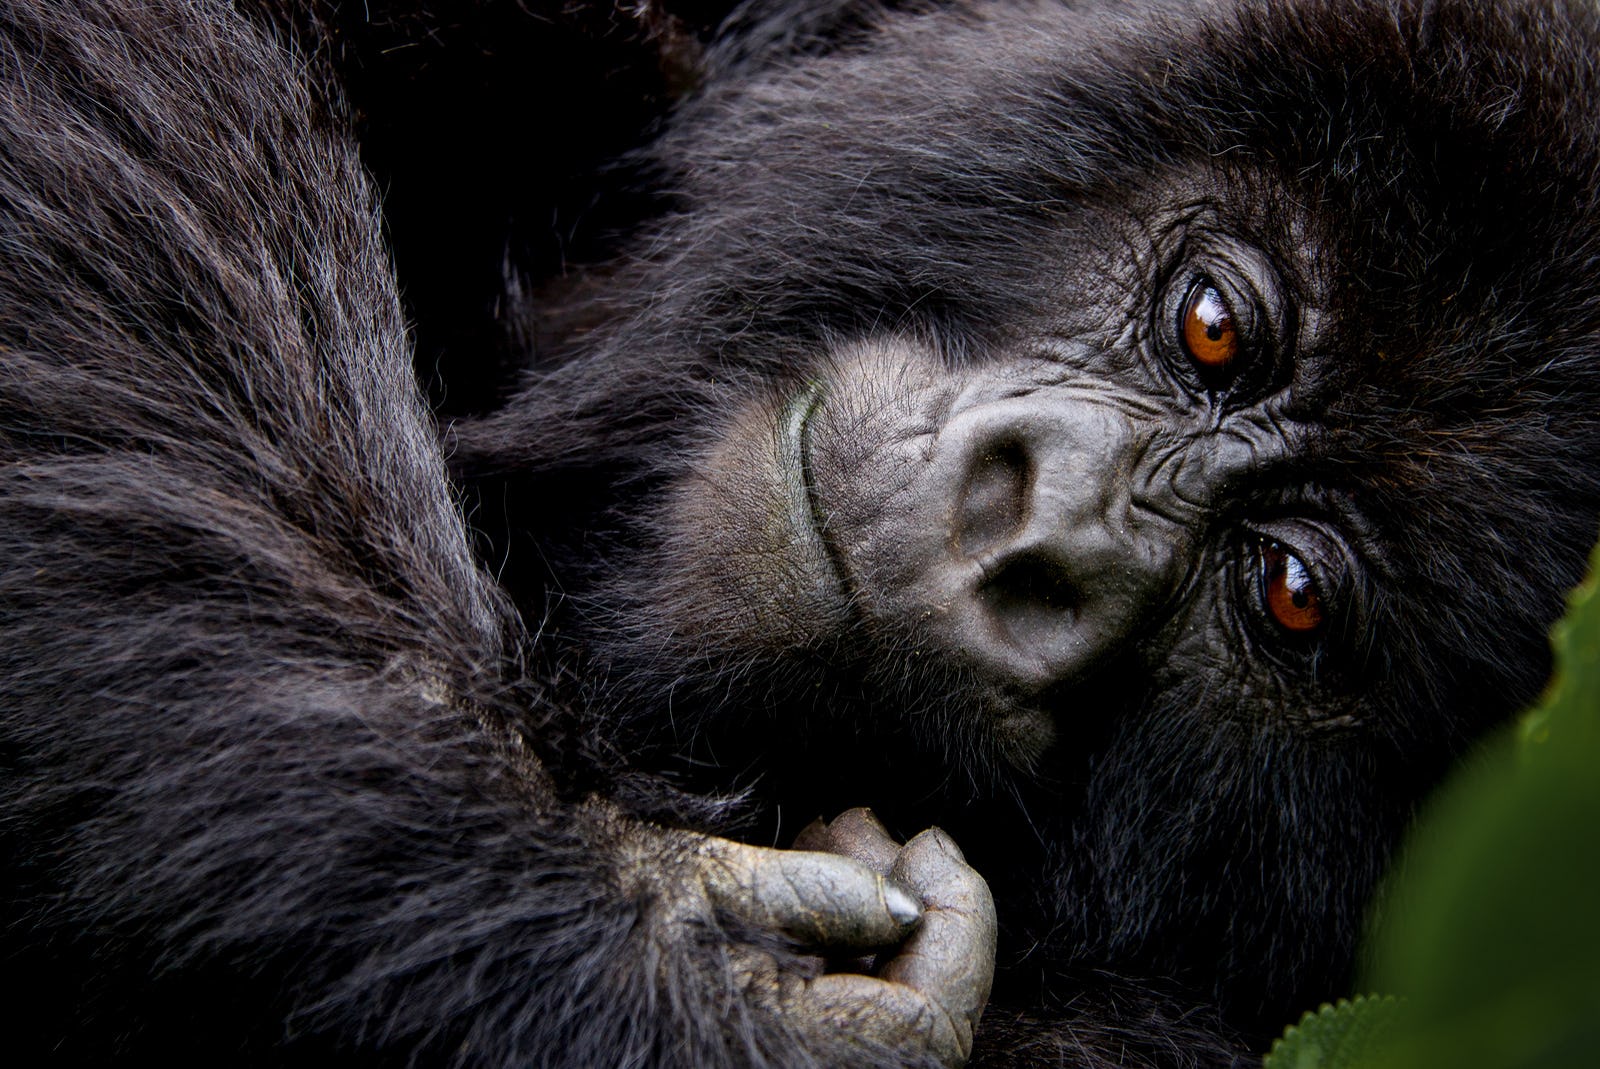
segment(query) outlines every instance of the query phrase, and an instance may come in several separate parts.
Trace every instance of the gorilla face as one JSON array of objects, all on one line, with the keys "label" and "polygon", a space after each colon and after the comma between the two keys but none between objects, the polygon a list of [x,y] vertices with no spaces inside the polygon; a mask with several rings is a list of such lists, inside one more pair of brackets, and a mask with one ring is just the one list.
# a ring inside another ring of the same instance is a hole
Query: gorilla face
[{"label": "gorilla face", "polygon": [[[1241,698],[1308,681],[1334,685],[1355,654],[1338,641],[1361,633],[1363,573],[1358,506],[1296,482],[1317,437],[1318,420],[1296,394],[1314,393],[1327,297],[1318,265],[1304,246],[1269,250],[1247,233],[1232,232],[1198,200],[1139,223],[1090,210],[1077,225],[1099,237],[1039,266],[1059,279],[1057,293],[1014,320],[990,351],[955,361],[935,343],[886,332],[824,346],[801,384],[746,405],[676,488],[668,526],[688,546],[695,531],[724,531],[730,551],[674,560],[684,632],[711,618],[724,622],[723,642],[748,650],[853,644],[870,659],[891,653],[950,665],[924,703],[949,700],[950,671],[967,681],[955,708],[1000,759],[1032,766],[1055,737],[1056,718],[1095,717],[1073,694],[1096,672],[1131,655],[1155,664],[1177,656],[1225,674]],[[1297,716],[1322,721],[1349,714],[1327,688]],[[1119,252],[1149,246],[1138,262],[1115,262]]]}]

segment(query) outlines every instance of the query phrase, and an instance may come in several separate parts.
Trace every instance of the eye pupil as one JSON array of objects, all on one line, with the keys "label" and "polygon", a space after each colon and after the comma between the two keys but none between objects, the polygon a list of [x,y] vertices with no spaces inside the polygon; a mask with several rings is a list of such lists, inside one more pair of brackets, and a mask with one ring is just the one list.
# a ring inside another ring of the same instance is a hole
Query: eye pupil
[{"label": "eye pupil", "polygon": [[1323,605],[1310,570],[1300,558],[1278,543],[1270,542],[1262,546],[1260,559],[1263,607],[1274,623],[1287,632],[1304,635],[1319,629],[1324,621]]},{"label": "eye pupil", "polygon": [[1214,372],[1227,369],[1239,355],[1241,342],[1232,312],[1220,291],[1209,280],[1202,278],[1194,283],[1186,296],[1180,318],[1179,331],[1182,346],[1187,356],[1204,371]]}]

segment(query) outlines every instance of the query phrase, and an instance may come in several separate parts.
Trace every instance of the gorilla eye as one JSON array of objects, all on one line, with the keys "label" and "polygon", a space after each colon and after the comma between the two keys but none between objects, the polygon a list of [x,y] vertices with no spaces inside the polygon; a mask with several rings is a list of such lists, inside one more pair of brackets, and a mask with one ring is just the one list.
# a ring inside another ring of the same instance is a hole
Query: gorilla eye
[{"label": "gorilla eye", "polygon": [[1241,347],[1240,334],[1232,311],[1218,289],[1209,279],[1201,278],[1192,285],[1183,303],[1177,331],[1186,354],[1202,371],[1214,373],[1228,369],[1238,357]]},{"label": "gorilla eye", "polygon": [[1279,543],[1268,541],[1261,546],[1259,562],[1262,606],[1275,625],[1292,634],[1307,635],[1319,629],[1324,620],[1323,603],[1310,570],[1302,560]]}]

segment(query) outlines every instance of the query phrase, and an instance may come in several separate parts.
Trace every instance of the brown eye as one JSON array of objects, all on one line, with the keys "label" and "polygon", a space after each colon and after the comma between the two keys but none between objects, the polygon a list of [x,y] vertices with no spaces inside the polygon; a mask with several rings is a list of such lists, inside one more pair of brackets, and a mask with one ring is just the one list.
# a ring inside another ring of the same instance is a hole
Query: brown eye
[{"label": "brown eye", "polygon": [[1207,280],[1201,279],[1192,286],[1185,300],[1180,319],[1179,331],[1183,346],[1188,356],[1205,371],[1221,371],[1230,367],[1239,354],[1241,343],[1233,315],[1218,289]]},{"label": "brown eye", "polygon": [[1263,603],[1267,613],[1276,625],[1294,634],[1309,634],[1320,627],[1324,619],[1323,605],[1313,577],[1303,561],[1275,541],[1262,545],[1260,562]]}]

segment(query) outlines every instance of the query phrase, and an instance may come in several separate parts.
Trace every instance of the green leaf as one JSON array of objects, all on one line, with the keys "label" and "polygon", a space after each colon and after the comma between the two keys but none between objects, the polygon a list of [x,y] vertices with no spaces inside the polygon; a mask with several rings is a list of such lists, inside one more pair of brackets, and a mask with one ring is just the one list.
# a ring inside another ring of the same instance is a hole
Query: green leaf
[{"label": "green leaf", "polygon": [[1371,939],[1365,987],[1407,997],[1405,1013],[1374,1069],[1421,1069],[1439,1066],[1509,1069],[1600,1065],[1600,586],[1594,574],[1571,596],[1568,616],[1552,632],[1557,672],[1541,705],[1487,749],[1484,758],[1456,776],[1426,812],[1402,857],[1388,906]]},{"label": "green leaf", "polygon": [[1396,998],[1359,996],[1352,1000],[1341,1000],[1335,1005],[1324,1004],[1317,1012],[1308,1012],[1297,1025],[1291,1026],[1275,1044],[1263,1062],[1263,1069],[1357,1069],[1370,1063],[1378,1054],[1386,1037],[1392,1033],[1400,1003]]}]

